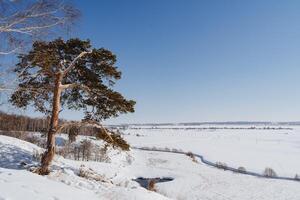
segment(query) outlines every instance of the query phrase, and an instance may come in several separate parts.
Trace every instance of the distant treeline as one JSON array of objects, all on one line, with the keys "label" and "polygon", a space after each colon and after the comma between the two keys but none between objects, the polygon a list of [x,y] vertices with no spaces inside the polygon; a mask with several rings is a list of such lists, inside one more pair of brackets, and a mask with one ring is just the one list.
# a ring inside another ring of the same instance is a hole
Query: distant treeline
[{"label": "distant treeline", "polygon": [[258,122],[252,121],[254,122],[248,121],[233,121],[231,122],[200,122],[180,123],[146,123],[134,124],[136,123],[130,124],[123,124],[121,125],[125,127],[132,126],[158,126],[156,127],[163,126],[203,126],[203,125],[207,126],[222,125],[226,126],[231,125],[238,125],[259,126],[283,126],[296,125],[300,125],[300,121],[282,122]]},{"label": "distant treeline", "polygon": [[42,132],[48,129],[50,119],[44,118],[32,118],[27,116],[11,114],[8,114],[0,111],[0,130],[5,131],[27,131],[38,132]]},{"label": "distant treeline", "polygon": [[129,127],[129,129],[134,129],[138,130],[143,129],[147,129],[168,130],[222,130],[226,129],[235,130],[293,130],[293,128],[285,127]]},{"label": "distant treeline", "polygon": [[[46,118],[32,118],[24,115],[8,114],[1,111],[0,112],[0,130],[3,131],[17,131],[36,132],[40,132],[44,133],[48,131],[50,122],[50,118],[44,117]],[[96,131],[94,128],[90,127],[80,127],[77,133],[77,134],[84,135],[92,135],[96,134],[97,129]],[[68,126],[68,127],[63,129],[61,132],[69,134],[72,130],[72,126]],[[67,120],[60,120],[60,123],[67,122]]]},{"label": "distant treeline", "polygon": [[[8,114],[0,111],[0,135],[4,135],[28,141],[29,142],[37,144],[37,145],[45,148],[46,143],[41,141],[40,138],[36,138],[29,132],[36,132],[45,133],[49,130],[50,118],[32,118],[27,116],[12,114]],[[107,137],[107,134],[105,130],[94,127],[88,126],[80,126],[72,125],[64,128],[59,132],[68,134],[69,138],[71,142],[75,141],[77,135],[85,135],[94,136],[98,139],[104,140],[107,144],[111,144],[113,148],[117,147],[123,150],[127,151],[130,147],[128,143],[122,138],[120,134],[117,130],[113,131],[113,127],[110,128],[110,138]],[[84,152],[87,147],[85,148],[86,143],[81,145]],[[71,121],[64,120],[60,120],[60,123],[65,123]],[[83,154],[83,159],[85,159],[85,152]],[[81,150],[79,151],[75,151],[77,155]],[[89,159],[88,156],[86,159]],[[90,144],[88,148],[90,148]]]}]

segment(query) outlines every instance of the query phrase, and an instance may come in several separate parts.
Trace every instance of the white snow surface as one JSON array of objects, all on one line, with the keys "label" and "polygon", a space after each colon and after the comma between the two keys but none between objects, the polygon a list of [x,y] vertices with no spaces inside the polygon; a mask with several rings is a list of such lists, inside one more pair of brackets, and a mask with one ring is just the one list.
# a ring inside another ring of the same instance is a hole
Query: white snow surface
[{"label": "white snow surface", "polygon": [[[34,152],[42,151],[42,149],[30,143],[18,139],[0,135],[0,200],[76,200],[83,200],[87,199],[92,200],[96,199],[111,200],[125,199],[123,200],[142,199],[150,200],[153,199],[162,200],[167,198],[157,193],[149,191],[141,187],[135,182],[130,180],[133,177],[123,178],[116,177],[126,165],[125,153],[123,155],[124,161],[120,160],[120,155],[116,156],[115,162],[110,163],[90,162],[83,162],[64,159],[57,155],[52,166],[52,172],[47,176],[41,176],[30,172],[20,166],[21,161],[30,164],[37,163],[32,160]],[[103,181],[88,180],[77,175],[81,165],[84,165],[86,169],[92,169],[94,172],[103,177]]]},{"label": "white snow surface", "polygon": [[[175,127],[166,126],[155,129],[151,129],[151,127],[139,126],[135,126],[124,131],[126,140],[133,146],[142,147],[160,147],[158,148],[180,149],[186,152],[190,151],[194,153],[202,155],[206,159],[213,162],[222,162],[230,166],[237,168],[241,166],[246,168],[247,170],[259,173],[263,173],[264,169],[267,167],[274,169],[277,174],[281,176],[293,177],[300,174],[300,126],[292,126],[286,127],[292,129],[263,129],[265,126],[257,126],[256,129],[247,129],[252,126],[231,126],[226,129],[222,129],[224,125],[212,126],[221,129],[185,129],[188,128],[197,128],[194,126],[173,126]],[[210,126],[197,126],[200,128],[207,128]],[[273,128],[279,128],[279,126],[273,126]],[[229,128],[236,128],[234,129],[227,129]]]},{"label": "white snow surface", "polygon": [[[193,162],[191,158],[184,155],[162,152],[156,152],[137,150],[119,153],[115,150],[110,153],[112,163],[91,162],[68,160],[56,155],[51,168],[52,172],[47,176],[39,176],[21,167],[20,163],[25,162],[30,165],[38,164],[32,157],[35,152],[42,152],[42,149],[30,143],[6,136],[0,136],[0,200],[65,200],[106,199],[119,200],[148,199],[211,200],[300,200],[300,182],[259,178],[230,172],[210,167],[200,162]],[[295,146],[299,138],[295,130],[218,130],[214,131],[206,130],[173,130],[127,129],[125,138],[129,140],[132,145],[141,146],[179,148],[186,150],[196,151],[195,153],[204,154],[209,159],[214,159],[218,161],[228,161],[227,164],[240,165],[241,161],[245,161],[244,166],[248,163],[250,168],[259,169],[267,164],[272,167],[273,162],[270,158],[267,163],[260,163],[264,156],[275,154],[272,158],[276,158],[283,165],[284,161],[297,165],[290,168],[296,170],[299,159],[293,162],[286,160],[280,161],[285,156],[277,155],[280,149],[284,148],[284,153],[293,155],[299,153]],[[155,185],[156,192],[149,191],[139,186],[139,184],[132,180],[139,177],[151,178],[162,177],[172,177],[173,181],[159,183]],[[79,168],[83,165],[87,169],[102,177],[102,181],[98,181],[84,178],[78,176]],[[249,155],[244,153],[245,151],[254,156],[251,161],[246,162]],[[238,156],[233,150],[244,152]],[[295,173],[285,168],[287,174]],[[226,157],[226,152],[235,155]],[[251,145],[255,145],[252,149],[253,153],[249,150]],[[244,145],[237,145],[240,141]],[[235,156],[237,160],[230,160]],[[238,158],[243,156],[247,158]],[[281,139],[276,142],[272,141]],[[259,164],[252,163],[259,162]]]}]

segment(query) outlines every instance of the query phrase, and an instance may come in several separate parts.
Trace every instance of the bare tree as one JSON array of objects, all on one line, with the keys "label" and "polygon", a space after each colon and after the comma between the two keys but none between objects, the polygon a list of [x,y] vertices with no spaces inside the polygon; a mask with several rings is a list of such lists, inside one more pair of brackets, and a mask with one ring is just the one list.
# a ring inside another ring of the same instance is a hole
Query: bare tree
[{"label": "bare tree", "polygon": [[[88,124],[101,128],[100,122],[111,117],[115,117],[123,113],[134,112],[135,101],[127,100],[119,93],[111,89],[115,81],[121,78],[121,73],[115,65],[116,57],[113,53],[103,48],[97,49],[91,47],[89,40],[71,39],[67,41],[58,39],[51,42],[47,42],[39,41],[34,43],[31,51],[27,54],[23,54],[19,56],[20,60],[16,68],[16,72],[23,72],[18,76],[19,82],[18,87],[11,97],[11,102],[18,107],[25,108],[29,105],[35,107],[37,111],[51,115],[50,127],[48,132],[47,145],[47,150],[42,159],[41,174],[45,174],[49,173],[49,167],[54,156],[55,152],[55,135],[64,125],[59,125],[59,113],[65,108],[79,110],[83,110],[85,114],[84,121],[81,123]],[[120,142],[120,137],[113,137],[108,133],[106,129],[102,129],[109,139],[102,137],[105,140],[113,143],[114,138]]]},{"label": "bare tree", "polygon": [[12,1],[0,0],[0,32],[1,44],[0,55],[5,55],[10,54],[16,52],[27,42],[34,38],[44,36],[49,33],[49,31],[58,26],[65,28],[68,28],[74,21],[78,16],[79,12],[70,5],[61,0],[45,0],[21,1],[23,0],[16,1]]},{"label": "bare tree", "polygon": [[[79,11],[74,8],[71,4],[63,0],[19,0],[15,1],[9,0],[0,0],[0,57],[6,55],[11,55],[22,52],[28,44],[29,45],[34,40],[42,38],[44,39],[53,34],[49,34],[63,30],[68,30],[73,24],[79,16]],[[14,83],[13,79],[8,81],[10,70],[6,68],[5,63],[1,62],[0,65],[0,89],[2,92],[12,90]]]}]

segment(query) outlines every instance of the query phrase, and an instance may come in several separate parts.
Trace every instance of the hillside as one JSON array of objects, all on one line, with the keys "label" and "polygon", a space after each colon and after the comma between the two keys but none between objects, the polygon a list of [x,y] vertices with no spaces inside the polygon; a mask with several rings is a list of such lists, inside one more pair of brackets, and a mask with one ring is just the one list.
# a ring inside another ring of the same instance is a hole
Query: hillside
[{"label": "hillside", "polygon": [[[210,167],[200,162],[193,162],[192,159],[184,155],[169,153],[133,150],[127,153],[123,153],[112,150],[108,153],[112,162],[107,162],[77,161],[66,159],[60,156],[56,156],[52,167],[52,171],[50,175],[44,177],[28,171],[29,168],[37,164],[35,159],[38,152],[42,152],[42,149],[30,143],[6,136],[0,136],[0,200],[11,200],[26,199],[30,200],[47,199],[61,199],[65,200],[72,199],[78,200],[83,199],[208,199],[220,200],[235,199],[258,199],[267,200],[274,199],[278,200],[283,199],[296,200],[300,199],[299,182],[291,181],[273,180],[248,176],[234,173]],[[156,192],[149,191],[142,187],[134,180],[139,177],[152,178],[158,178],[169,177],[174,180],[155,184],[155,188]],[[59,136],[59,138],[64,138],[64,136]]]}]

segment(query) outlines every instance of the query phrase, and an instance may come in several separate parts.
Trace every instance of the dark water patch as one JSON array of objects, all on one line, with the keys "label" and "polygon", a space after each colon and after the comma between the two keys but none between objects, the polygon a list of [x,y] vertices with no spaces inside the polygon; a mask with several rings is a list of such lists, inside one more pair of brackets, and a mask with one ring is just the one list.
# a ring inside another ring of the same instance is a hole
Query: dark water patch
[{"label": "dark water patch", "polygon": [[132,180],[137,182],[139,183],[141,187],[143,187],[147,189],[149,189],[149,185],[151,182],[155,184],[157,183],[166,182],[172,181],[175,179],[170,177],[166,177],[158,178],[160,177],[154,178],[149,178],[139,177],[135,179]]}]

